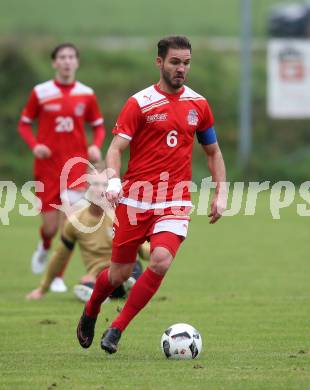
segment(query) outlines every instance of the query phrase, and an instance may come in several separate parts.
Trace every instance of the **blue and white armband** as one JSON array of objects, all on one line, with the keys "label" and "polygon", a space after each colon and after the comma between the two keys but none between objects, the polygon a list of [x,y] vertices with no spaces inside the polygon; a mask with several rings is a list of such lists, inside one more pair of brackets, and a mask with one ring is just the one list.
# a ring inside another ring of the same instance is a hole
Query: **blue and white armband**
[{"label": "blue and white armband", "polygon": [[199,143],[203,145],[208,145],[213,144],[217,142],[217,138],[215,130],[213,127],[211,127],[207,129],[199,132],[198,131],[196,132],[197,138]]}]

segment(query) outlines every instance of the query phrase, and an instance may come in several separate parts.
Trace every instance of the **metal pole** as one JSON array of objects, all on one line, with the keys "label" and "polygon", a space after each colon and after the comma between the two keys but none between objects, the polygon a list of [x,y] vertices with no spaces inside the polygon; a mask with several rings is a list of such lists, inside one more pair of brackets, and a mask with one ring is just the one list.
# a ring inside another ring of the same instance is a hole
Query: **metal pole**
[{"label": "metal pole", "polygon": [[239,165],[243,171],[248,165],[250,157],[252,146],[252,103],[251,105],[252,87],[251,79],[252,74],[251,53],[252,31],[252,0],[241,0],[241,47],[240,51],[241,71],[240,75],[241,80],[240,87],[240,120],[239,143],[239,151],[238,155],[239,159]]}]

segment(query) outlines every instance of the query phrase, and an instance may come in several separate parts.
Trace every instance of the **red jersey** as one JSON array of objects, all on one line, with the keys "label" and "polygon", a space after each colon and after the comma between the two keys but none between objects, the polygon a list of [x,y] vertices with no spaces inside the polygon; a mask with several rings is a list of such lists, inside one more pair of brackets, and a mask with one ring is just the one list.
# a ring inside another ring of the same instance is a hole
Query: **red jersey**
[{"label": "red jersey", "polygon": [[[19,128],[20,133],[31,149],[37,144],[44,144],[49,147],[52,153],[51,158],[41,159],[35,159],[35,179],[42,181],[54,181],[59,187],[59,180],[60,174],[65,163],[72,157],[81,157],[87,159],[87,142],[85,129],[84,125],[86,120],[95,129],[100,130],[96,135],[94,142],[99,148],[102,144],[104,137],[103,119],[93,90],[87,86],[77,81],[69,85],[65,85],[53,80],[51,80],[35,86],[22,113]],[[70,186],[73,182],[86,173],[87,165],[80,163],[73,166],[70,172],[67,185]],[[34,119],[38,119],[38,126],[36,138],[31,132],[30,125]]]},{"label": "red jersey", "polygon": [[189,88],[184,86],[178,94],[169,94],[160,90],[158,86],[154,85],[147,88],[129,98],[122,111],[112,132],[130,141],[130,157],[128,169],[123,179],[124,198],[120,202],[129,205],[144,208],[161,208],[173,206],[191,206],[189,184],[192,174],[191,168],[192,152],[195,132],[207,130],[213,126],[213,115],[206,99]]}]

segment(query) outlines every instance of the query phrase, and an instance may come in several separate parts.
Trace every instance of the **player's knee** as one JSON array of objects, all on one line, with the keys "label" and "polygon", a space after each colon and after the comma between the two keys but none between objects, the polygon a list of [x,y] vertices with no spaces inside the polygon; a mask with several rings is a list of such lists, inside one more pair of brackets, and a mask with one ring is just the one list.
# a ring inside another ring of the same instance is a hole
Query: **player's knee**
[{"label": "player's knee", "polygon": [[109,276],[110,282],[113,286],[117,287],[119,286],[130,277],[131,273],[131,269],[130,271],[127,267],[124,267],[124,269],[117,269],[115,270],[111,268]]},{"label": "player's knee", "polygon": [[49,239],[50,239],[54,238],[57,233],[58,229],[58,226],[56,225],[47,225],[49,226],[44,226],[43,231],[45,237]]},{"label": "player's knee", "polygon": [[149,266],[152,271],[160,275],[164,275],[168,270],[170,266],[173,259],[172,255],[167,249],[162,247],[158,247],[153,250]]}]

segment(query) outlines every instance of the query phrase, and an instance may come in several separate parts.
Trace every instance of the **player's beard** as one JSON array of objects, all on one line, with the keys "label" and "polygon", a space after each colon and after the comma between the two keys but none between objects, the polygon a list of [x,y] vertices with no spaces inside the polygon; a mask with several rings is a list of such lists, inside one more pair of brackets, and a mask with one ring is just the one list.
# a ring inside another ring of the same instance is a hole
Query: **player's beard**
[{"label": "player's beard", "polygon": [[171,88],[177,90],[182,87],[185,81],[185,78],[176,80],[169,72],[164,69],[162,69],[162,76],[167,85]]}]

